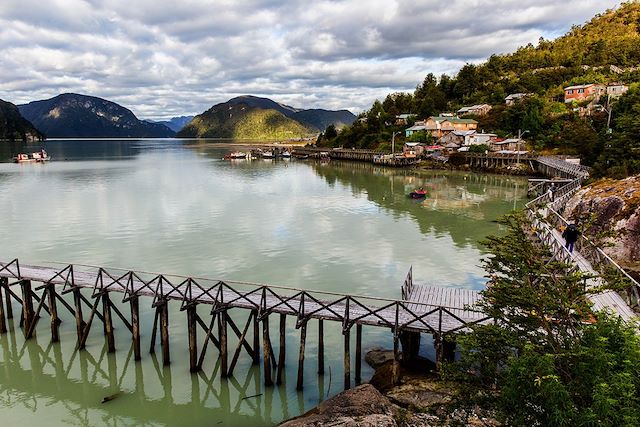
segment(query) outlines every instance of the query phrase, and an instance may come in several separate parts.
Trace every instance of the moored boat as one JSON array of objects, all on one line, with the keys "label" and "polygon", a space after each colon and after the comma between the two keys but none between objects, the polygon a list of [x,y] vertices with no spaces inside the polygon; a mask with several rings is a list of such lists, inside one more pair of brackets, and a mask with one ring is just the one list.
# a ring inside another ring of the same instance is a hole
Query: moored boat
[{"label": "moored boat", "polygon": [[423,188],[419,188],[409,193],[409,197],[410,197],[413,199],[418,199],[425,198],[427,194],[425,190]]},{"label": "moored boat", "polygon": [[17,163],[36,162],[43,163],[50,160],[50,157],[47,152],[43,149],[39,151],[30,153],[21,153],[17,154],[13,160]]},{"label": "moored boat", "polygon": [[246,159],[247,157],[247,153],[241,152],[231,152],[229,155],[230,159]]},{"label": "moored boat", "polygon": [[282,152],[281,155],[284,158],[291,158],[291,152],[290,152],[287,150],[286,150]]},{"label": "moored boat", "polygon": [[263,151],[262,153],[262,157],[265,159],[270,159],[274,158],[274,153],[271,151]]}]

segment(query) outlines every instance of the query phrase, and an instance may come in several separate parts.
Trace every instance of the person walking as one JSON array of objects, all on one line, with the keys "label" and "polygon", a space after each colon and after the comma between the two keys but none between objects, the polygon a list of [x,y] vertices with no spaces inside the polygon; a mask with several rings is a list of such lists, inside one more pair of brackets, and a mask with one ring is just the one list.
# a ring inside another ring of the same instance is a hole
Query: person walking
[{"label": "person walking", "polygon": [[550,200],[553,202],[555,199],[555,193],[557,188],[556,187],[555,183],[551,183],[551,184],[548,191]]},{"label": "person walking", "polygon": [[577,240],[580,233],[577,228],[577,227],[574,223],[570,223],[567,227],[562,234],[562,236],[565,240],[565,246],[571,254],[573,251],[574,245]]}]

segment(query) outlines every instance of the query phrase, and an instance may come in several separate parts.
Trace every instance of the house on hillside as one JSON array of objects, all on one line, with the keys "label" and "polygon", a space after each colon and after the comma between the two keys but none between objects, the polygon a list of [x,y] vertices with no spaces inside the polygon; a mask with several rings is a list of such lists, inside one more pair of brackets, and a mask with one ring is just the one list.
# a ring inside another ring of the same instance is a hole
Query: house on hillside
[{"label": "house on hillside", "polygon": [[564,102],[569,103],[574,101],[581,102],[579,101],[593,100],[597,101],[602,95],[606,94],[606,86],[599,84],[587,84],[585,85],[577,85],[571,86],[564,88]]},{"label": "house on hillside", "polygon": [[455,131],[462,131],[477,130],[477,121],[470,119],[465,119],[454,116],[430,116],[425,123],[426,130],[428,130],[434,138],[441,138],[446,134]]},{"label": "house on hillside", "polygon": [[627,92],[629,88],[628,85],[621,83],[609,83],[606,88],[606,93],[609,97],[614,98],[620,97],[621,96]]},{"label": "house on hillside", "polygon": [[468,145],[480,145],[482,144],[490,146],[492,142],[497,139],[497,135],[490,133],[473,133],[469,138]]},{"label": "house on hillside", "polygon": [[398,126],[403,126],[407,124],[410,117],[414,115],[406,113],[405,114],[401,114],[396,116],[395,121],[395,125]]},{"label": "house on hillside", "polygon": [[465,147],[484,144],[490,146],[493,141],[497,138],[497,134],[485,133],[479,133],[475,130],[471,130],[467,131],[453,131],[446,134],[438,140],[438,144],[450,148],[448,144],[457,144],[458,147]]},{"label": "house on hillside", "polygon": [[490,111],[492,107],[487,104],[480,104],[467,107],[463,107],[457,111],[459,116],[472,115],[481,116],[485,115]]},{"label": "house on hillside", "polygon": [[528,97],[532,95],[531,93],[516,93],[508,95],[505,99],[505,103],[508,107],[513,105],[524,98]]},{"label": "house on hillside", "polygon": [[405,129],[405,137],[409,137],[415,133],[418,132],[423,131],[427,131],[427,129],[425,125],[425,121],[416,121],[413,126],[409,127],[410,128]]},{"label": "house on hillside", "polygon": [[491,151],[496,152],[515,152],[523,150],[525,146],[524,140],[516,138],[512,138],[510,139],[496,139],[492,141],[490,147]]},{"label": "house on hillside", "polygon": [[403,156],[411,158],[420,157],[425,151],[427,144],[418,142],[406,142],[403,147]]}]

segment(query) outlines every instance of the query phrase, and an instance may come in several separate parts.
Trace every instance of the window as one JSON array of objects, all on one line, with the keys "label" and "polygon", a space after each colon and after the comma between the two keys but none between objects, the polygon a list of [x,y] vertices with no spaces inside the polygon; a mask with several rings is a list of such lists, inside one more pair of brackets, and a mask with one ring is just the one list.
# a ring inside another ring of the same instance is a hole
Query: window
[{"label": "window", "polygon": [[584,93],[584,89],[582,88],[577,90],[579,91],[578,92],[579,94]]},{"label": "window", "polygon": [[568,89],[570,90],[567,90],[567,94],[569,95],[573,94],[573,90],[572,89]]}]

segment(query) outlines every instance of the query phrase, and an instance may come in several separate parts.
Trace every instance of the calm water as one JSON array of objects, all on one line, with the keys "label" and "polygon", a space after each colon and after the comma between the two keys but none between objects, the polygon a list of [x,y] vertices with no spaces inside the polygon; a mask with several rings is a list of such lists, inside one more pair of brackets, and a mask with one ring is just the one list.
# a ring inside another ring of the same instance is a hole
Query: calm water
[{"label": "calm water", "polygon": [[[526,194],[526,180],[520,178],[439,171],[420,173],[379,168],[364,164],[261,160],[228,162],[220,159],[228,150],[207,146],[188,147],[176,140],[146,140],[142,141],[49,141],[46,145],[54,160],[47,165],[0,163],[0,260],[18,258],[25,264],[74,263],[266,283],[293,287],[399,298],[404,275],[412,264],[416,282],[481,289],[484,281],[480,261],[483,255],[479,240],[500,230],[494,220],[521,204]],[[261,373],[242,352],[232,380],[219,379],[216,351],[210,349],[201,374],[189,374],[185,313],[176,305],[170,307],[171,367],[163,368],[158,344],[157,358],[148,352],[153,313],[150,300],[141,302],[143,345],[143,361],[134,363],[127,329],[116,322],[117,353],[107,355],[99,326],[95,323],[85,351],[75,352],[75,325],[70,314],[62,311],[61,344],[50,344],[48,318],[39,323],[36,338],[26,343],[17,322],[8,334],[0,336],[0,417],[3,425],[69,425],[228,425],[270,425],[310,409],[324,398],[342,390],[342,339],[339,326],[325,323],[327,375],[316,378],[316,323],[309,322],[304,394],[295,392],[298,334],[292,319],[288,322],[286,383],[278,388],[263,388]],[[364,348],[390,345],[389,332],[364,328]],[[428,189],[429,197],[421,202],[408,199],[405,195],[419,185]],[[0,159],[7,160],[18,147],[0,147]],[[272,319],[272,341],[277,352],[277,318]],[[231,313],[238,322],[246,320],[246,312]],[[116,400],[101,404],[104,397],[118,393]],[[365,381],[372,372],[363,364]],[[199,315],[210,318],[205,307]],[[426,344],[423,353],[428,356],[431,351]]]}]

